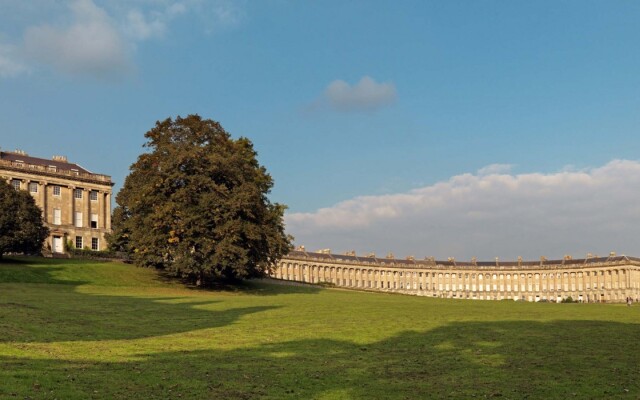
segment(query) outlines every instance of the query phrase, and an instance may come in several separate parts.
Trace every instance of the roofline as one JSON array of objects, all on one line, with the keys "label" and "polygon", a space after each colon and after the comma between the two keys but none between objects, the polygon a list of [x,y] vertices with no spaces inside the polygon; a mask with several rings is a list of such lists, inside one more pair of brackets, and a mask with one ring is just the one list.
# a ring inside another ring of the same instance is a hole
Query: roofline
[{"label": "roofline", "polygon": [[49,171],[42,165],[30,164],[26,164],[36,168],[30,168],[15,162],[6,160],[0,160],[0,167],[7,170],[28,173],[33,173],[42,176],[54,178],[59,178],[61,177],[78,181],[97,184],[113,186],[115,184],[108,175],[78,172],[77,175],[70,170],[65,170],[59,169],[55,172]]},{"label": "roofline", "polygon": [[453,269],[496,269],[511,270],[561,268],[574,268],[600,265],[604,263],[620,263],[640,265],[640,258],[623,255],[604,257],[593,257],[581,259],[573,259],[526,261],[519,260],[515,261],[492,261],[458,262],[454,260],[436,260],[432,258],[423,260],[387,258],[343,255],[328,253],[309,252],[298,250],[293,250],[287,255],[282,258],[304,259],[337,263],[374,265],[387,267],[418,268],[426,268],[441,267]]}]

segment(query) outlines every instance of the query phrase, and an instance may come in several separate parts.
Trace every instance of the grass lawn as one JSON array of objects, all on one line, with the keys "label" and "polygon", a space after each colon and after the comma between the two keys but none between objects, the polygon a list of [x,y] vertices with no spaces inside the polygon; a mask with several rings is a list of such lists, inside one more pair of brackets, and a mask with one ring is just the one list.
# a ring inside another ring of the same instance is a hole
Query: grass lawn
[{"label": "grass lawn", "polygon": [[453,300],[278,285],[256,282],[232,290],[202,291],[165,281],[153,271],[122,264],[87,261],[22,258],[0,262],[0,398],[35,399],[187,398],[234,399],[391,399],[450,398],[561,399],[640,398],[640,306],[604,304],[565,304]]}]

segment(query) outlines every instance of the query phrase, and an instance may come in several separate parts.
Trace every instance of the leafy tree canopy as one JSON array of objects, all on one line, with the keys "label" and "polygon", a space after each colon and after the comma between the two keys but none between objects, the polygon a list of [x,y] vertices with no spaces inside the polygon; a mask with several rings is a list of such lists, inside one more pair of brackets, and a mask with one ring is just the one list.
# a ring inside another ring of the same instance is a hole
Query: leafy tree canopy
[{"label": "leafy tree canopy", "polygon": [[41,252],[44,240],[48,237],[49,231],[43,224],[41,211],[30,194],[25,191],[16,191],[13,187],[3,180],[0,181],[0,259],[4,253],[13,252],[18,253],[33,254]]},{"label": "leafy tree canopy", "polygon": [[273,185],[272,178],[258,162],[251,142],[247,138],[232,139],[217,121],[203,120],[199,115],[190,115],[185,118],[168,119],[156,123],[155,127],[146,133],[148,153],[143,153],[130,168],[130,173],[116,199],[118,205],[114,211],[113,220],[114,233],[108,237],[112,250],[127,251],[136,265],[164,269],[200,285],[220,280],[261,276],[290,249],[290,238],[284,232],[283,214],[286,207],[277,203],[271,204],[267,196]]}]

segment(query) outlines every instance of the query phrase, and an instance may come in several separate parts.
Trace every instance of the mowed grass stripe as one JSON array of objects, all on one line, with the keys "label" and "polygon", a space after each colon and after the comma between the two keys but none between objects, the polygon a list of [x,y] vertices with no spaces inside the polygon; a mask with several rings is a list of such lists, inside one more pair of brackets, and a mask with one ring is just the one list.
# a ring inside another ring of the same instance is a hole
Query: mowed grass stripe
[{"label": "mowed grass stripe", "polygon": [[154,271],[117,263],[22,258],[0,262],[0,398],[240,398],[395,398],[399,399],[493,397],[514,398],[639,398],[640,307],[602,304],[563,304],[450,300],[252,282],[224,290],[197,290],[165,280]]}]

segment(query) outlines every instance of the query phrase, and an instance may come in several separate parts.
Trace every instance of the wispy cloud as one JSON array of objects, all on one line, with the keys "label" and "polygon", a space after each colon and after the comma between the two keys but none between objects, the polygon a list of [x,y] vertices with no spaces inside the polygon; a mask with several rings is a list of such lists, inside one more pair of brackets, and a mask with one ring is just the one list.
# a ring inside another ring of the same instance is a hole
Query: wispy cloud
[{"label": "wispy cloud", "polygon": [[174,19],[189,12],[186,4],[181,2],[167,4],[163,9],[152,9],[145,12],[137,8],[130,9],[127,13],[124,24],[124,31],[129,37],[139,41],[163,37],[168,30],[169,23]]},{"label": "wispy cloud", "polygon": [[160,37],[165,34],[167,27],[162,14],[157,13],[150,17],[146,16],[138,9],[132,9],[127,14],[125,28],[125,32],[132,37],[139,40],[145,40],[154,37]]},{"label": "wispy cloud", "polygon": [[369,111],[378,109],[389,105],[395,102],[397,98],[397,91],[395,86],[392,82],[382,83],[378,83],[372,78],[368,76],[364,76],[358,83],[352,85],[342,80],[335,80],[328,85],[323,94],[322,101],[335,110],[348,112],[351,111]]},{"label": "wispy cloud", "polygon": [[15,46],[7,44],[0,43],[0,78],[4,78],[11,77],[15,76],[23,72],[27,69],[24,63],[21,62],[16,54]]},{"label": "wispy cloud", "polygon": [[[72,0],[67,3],[47,2],[47,13],[27,2],[12,1],[10,5],[13,13],[21,14],[19,19],[24,25],[22,38],[5,38],[0,44],[0,79],[16,76],[36,65],[49,66],[57,71],[74,76],[82,75],[103,78],[119,77],[134,69],[134,54],[139,44],[145,41],[162,39],[170,33],[172,22],[179,17],[188,17],[205,33],[238,25],[244,18],[244,2],[225,0],[190,0],[118,1],[97,3],[93,0]],[[39,22],[27,23],[29,16],[36,18]]]},{"label": "wispy cloud", "polygon": [[474,174],[470,173],[454,176],[448,180],[401,194],[359,197],[310,213],[293,213],[286,216],[287,230],[295,236],[298,244],[321,248],[330,247],[336,251],[355,249],[361,252],[373,250],[382,253],[390,250],[408,255],[469,258],[475,255],[488,260],[496,256],[514,258],[520,255],[533,259],[541,255],[561,257],[565,253],[583,255],[587,252],[606,253],[611,250],[640,254],[637,239],[640,235],[640,163],[636,161],[615,160],[601,167],[578,171],[564,171],[548,174],[534,173],[513,175],[504,167],[489,166]]}]

